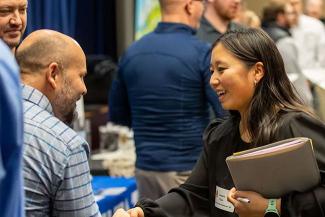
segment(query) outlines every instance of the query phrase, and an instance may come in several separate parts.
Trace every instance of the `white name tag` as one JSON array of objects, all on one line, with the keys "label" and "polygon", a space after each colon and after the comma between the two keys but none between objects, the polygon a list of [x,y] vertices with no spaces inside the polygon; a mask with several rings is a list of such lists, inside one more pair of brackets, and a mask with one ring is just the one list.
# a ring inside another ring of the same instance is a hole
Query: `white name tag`
[{"label": "white name tag", "polygon": [[227,197],[229,190],[222,188],[218,186],[216,186],[215,201],[215,207],[216,207],[225,211],[233,213],[234,211],[234,207],[231,203],[227,201]]}]

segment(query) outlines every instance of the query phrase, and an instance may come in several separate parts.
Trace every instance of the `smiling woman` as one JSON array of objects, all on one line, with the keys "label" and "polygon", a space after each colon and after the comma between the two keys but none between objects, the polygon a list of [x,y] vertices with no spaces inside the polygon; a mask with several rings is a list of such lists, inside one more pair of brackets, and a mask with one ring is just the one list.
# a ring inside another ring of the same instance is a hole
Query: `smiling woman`
[{"label": "smiling woman", "polygon": [[235,111],[240,114],[241,120],[240,125],[244,135],[249,135],[250,138],[245,139],[250,142],[254,138],[254,145],[260,144],[269,143],[273,137],[277,129],[277,122],[282,110],[288,110],[299,111],[311,114],[307,108],[296,94],[286,74],[283,61],[279,52],[272,40],[265,32],[254,29],[249,29],[226,34],[215,42],[212,51],[211,66],[212,74],[210,83],[217,93],[223,93],[220,99],[223,106],[226,109]]},{"label": "smiling woman", "polygon": [[221,103],[224,109],[229,110],[237,110],[241,112],[241,113],[245,113],[253,96],[255,88],[255,85],[264,75],[263,65],[260,61],[256,66],[250,67],[246,66],[243,62],[238,59],[221,44],[219,44],[213,49],[212,56],[213,61],[210,68],[212,75],[210,80],[210,84],[218,95]]},{"label": "smiling woman", "polygon": [[[291,192],[278,198],[264,198],[257,192],[236,190],[225,161],[226,157],[240,151],[293,137],[307,137],[312,139],[313,145],[321,175],[324,176],[325,166],[325,151],[324,147],[325,135],[325,125],[317,119],[299,99],[296,95],[286,74],[281,56],[274,43],[262,30],[249,28],[235,31],[230,31],[221,36],[213,45],[211,61],[211,85],[218,95],[223,107],[230,110],[231,115],[225,120],[217,120],[211,123],[204,133],[204,149],[192,173],[186,182],[178,188],[173,189],[165,196],[155,201],[147,200],[142,200],[137,203],[137,207],[129,211],[134,216],[158,217],[177,216],[202,216],[245,217],[260,216],[269,217],[273,216],[292,217],[316,217],[324,216],[325,210],[325,180],[306,192]],[[248,203],[238,198],[247,198]]]}]

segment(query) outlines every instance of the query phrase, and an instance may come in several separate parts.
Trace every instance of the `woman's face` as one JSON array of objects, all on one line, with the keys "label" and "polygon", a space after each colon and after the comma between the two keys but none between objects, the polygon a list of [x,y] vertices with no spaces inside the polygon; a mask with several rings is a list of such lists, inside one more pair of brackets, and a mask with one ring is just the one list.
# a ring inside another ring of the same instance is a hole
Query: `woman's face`
[{"label": "woman's face", "polygon": [[212,74],[210,81],[211,86],[217,94],[220,102],[225,110],[236,110],[242,113],[246,112],[254,93],[255,88],[254,81],[254,66],[249,69],[242,61],[237,58],[230,52],[220,43],[212,50],[211,63],[210,69]]}]

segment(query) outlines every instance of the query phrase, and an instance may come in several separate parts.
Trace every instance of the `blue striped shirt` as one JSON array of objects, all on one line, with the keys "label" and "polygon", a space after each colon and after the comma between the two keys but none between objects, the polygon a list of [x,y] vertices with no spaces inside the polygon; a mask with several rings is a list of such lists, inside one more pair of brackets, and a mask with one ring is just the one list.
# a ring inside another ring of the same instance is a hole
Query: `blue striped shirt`
[{"label": "blue striped shirt", "polygon": [[52,107],[47,97],[37,90],[27,85],[23,85],[22,89],[24,112],[24,169],[25,191],[26,197],[25,208],[27,216],[93,216],[100,216],[97,204],[95,201],[91,185],[88,161],[89,147],[86,141],[77,135],[77,133],[54,116]]}]

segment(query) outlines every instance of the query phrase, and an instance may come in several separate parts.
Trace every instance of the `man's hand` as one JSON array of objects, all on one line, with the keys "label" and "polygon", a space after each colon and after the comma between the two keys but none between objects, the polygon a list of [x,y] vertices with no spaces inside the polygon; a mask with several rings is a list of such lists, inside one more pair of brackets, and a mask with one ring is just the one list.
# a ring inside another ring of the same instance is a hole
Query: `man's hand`
[{"label": "man's hand", "polygon": [[130,216],[131,217],[144,217],[144,213],[142,209],[140,207],[136,207],[131,209],[130,209],[127,211]]},{"label": "man's hand", "polygon": [[113,217],[129,217],[131,216],[127,213],[129,212],[126,212],[126,211],[122,209],[118,209],[114,214]]}]

